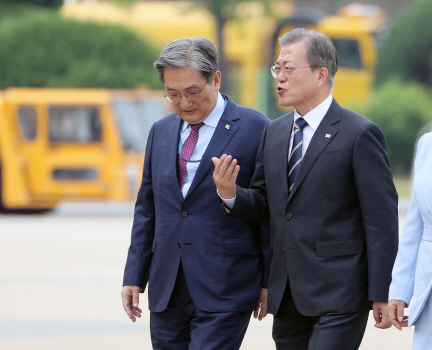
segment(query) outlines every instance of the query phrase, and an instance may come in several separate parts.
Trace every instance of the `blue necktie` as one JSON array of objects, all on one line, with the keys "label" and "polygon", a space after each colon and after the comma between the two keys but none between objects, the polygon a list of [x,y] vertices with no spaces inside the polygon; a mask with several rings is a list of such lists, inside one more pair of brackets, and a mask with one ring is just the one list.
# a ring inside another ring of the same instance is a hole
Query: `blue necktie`
[{"label": "blue necktie", "polygon": [[302,158],[303,133],[303,128],[308,125],[306,121],[302,118],[298,118],[294,123],[294,136],[292,148],[288,164],[288,182],[289,190],[291,193],[292,187],[293,189],[295,179],[297,175],[301,164]]}]

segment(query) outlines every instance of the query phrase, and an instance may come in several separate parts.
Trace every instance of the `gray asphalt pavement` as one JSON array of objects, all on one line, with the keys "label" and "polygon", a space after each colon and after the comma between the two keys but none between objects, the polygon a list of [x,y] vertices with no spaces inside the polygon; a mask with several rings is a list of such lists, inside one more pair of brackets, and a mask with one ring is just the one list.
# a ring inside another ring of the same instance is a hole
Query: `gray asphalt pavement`
[{"label": "gray asphalt pavement", "polygon": [[[120,204],[96,202],[64,203],[54,212],[38,216],[0,215],[0,350],[49,350],[53,349],[108,350],[132,348],[151,349],[146,294],[142,295],[140,304],[144,311],[144,317],[133,324],[127,317],[122,308],[120,294],[123,268],[129,243],[133,209],[133,203]],[[375,330],[371,317],[361,349],[388,349],[397,350],[410,349],[413,329],[406,329],[400,332],[393,328],[389,330]],[[262,323],[252,319],[243,344],[242,350],[275,349],[271,336],[272,315],[270,315]],[[407,200],[402,200],[400,206],[401,225],[406,215]]]}]

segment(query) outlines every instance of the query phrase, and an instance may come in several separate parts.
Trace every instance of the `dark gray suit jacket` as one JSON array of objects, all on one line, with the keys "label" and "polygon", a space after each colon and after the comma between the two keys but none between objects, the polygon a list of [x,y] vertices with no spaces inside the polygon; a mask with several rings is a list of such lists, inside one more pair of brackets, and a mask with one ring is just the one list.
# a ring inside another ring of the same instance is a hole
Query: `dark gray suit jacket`
[{"label": "dark gray suit jacket", "polygon": [[237,186],[236,202],[229,215],[255,220],[271,220],[271,244],[273,257],[270,269],[268,311],[273,314],[277,313],[288,280],[295,305],[302,314],[309,316],[318,316],[328,312],[355,312],[370,306],[370,301],[387,301],[391,272],[397,249],[398,231],[397,196],[388,162],[384,137],[379,127],[368,119],[340,106],[334,99],[329,110],[317,129],[308,147],[290,195],[288,191],[287,174],[288,148],[294,113],[287,114],[272,122],[264,130],[258,152],[255,172],[249,190]]}]

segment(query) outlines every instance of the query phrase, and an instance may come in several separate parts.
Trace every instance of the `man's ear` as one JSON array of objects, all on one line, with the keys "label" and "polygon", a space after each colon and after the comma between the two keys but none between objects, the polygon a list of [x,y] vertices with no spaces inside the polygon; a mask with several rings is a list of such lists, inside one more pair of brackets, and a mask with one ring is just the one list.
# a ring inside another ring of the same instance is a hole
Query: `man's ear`
[{"label": "man's ear", "polygon": [[216,71],[213,77],[213,85],[216,91],[220,90],[221,82],[221,73],[220,71]]},{"label": "man's ear", "polygon": [[327,83],[328,73],[328,71],[326,67],[321,67],[317,69],[319,73],[318,78],[318,86],[322,86],[323,84]]}]

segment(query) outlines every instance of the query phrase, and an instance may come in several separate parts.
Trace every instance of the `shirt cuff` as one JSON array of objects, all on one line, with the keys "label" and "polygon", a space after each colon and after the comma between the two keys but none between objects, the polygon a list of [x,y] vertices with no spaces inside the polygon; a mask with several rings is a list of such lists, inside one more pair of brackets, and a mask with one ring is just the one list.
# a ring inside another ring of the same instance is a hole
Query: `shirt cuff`
[{"label": "shirt cuff", "polygon": [[225,205],[225,210],[226,208],[229,212],[233,207],[235,203],[236,197],[235,195],[233,198],[228,199],[224,198],[220,195],[218,191],[217,192],[217,193],[220,198]]}]

